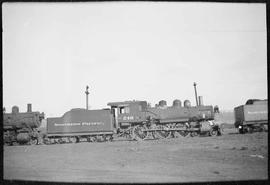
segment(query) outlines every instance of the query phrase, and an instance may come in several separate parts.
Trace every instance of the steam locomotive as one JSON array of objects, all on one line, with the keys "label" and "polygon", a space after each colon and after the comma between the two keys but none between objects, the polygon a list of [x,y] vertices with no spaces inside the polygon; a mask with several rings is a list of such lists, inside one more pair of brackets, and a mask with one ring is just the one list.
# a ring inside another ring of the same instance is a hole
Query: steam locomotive
[{"label": "steam locomotive", "polygon": [[95,141],[111,141],[115,137],[126,137],[132,140],[156,139],[172,137],[185,136],[189,134],[192,136],[196,136],[200,134],[213,135],[221,135],[219,125],[214,124],[214,114],[212,106],[205,106],[201,104],[197,106],[191,106],[190,101],[186,100],[183,107],[180,100],[174,100],[173,105],[168,107],[166,101],[162,100],[156,107],[152,107],[145,101],[135,101],[113,102],[108,103],[109,109],[92,110],[82,109],[72,109],[64,114],[62,117],[47,118],[47,135],[44,139],[44,144],[65,143],[74,143],[82,141],[94,142]]},{"label": "steam locomotive", "polygon": [[4,136],[4,144],[7,145],[13,145],[13,143],[26,144],[36,144],[38,143],[39,135],[37,129],[40,125],[41,124],[41,120],[44,119],[44,113],[36,112],[32,112],[32,105],[28,103],[27,108],[27,112],[19,112],[19,107],[15,106],[12,107],[12,112],[10,113],[6,113],[4,112],[3,116],[4,126],[3,124]]}]

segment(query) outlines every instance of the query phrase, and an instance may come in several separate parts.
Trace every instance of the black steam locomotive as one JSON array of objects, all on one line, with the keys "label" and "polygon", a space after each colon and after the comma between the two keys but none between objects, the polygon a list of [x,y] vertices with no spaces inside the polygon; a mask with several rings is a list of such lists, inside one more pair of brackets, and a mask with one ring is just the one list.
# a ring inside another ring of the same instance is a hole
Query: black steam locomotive
[{"label": "black steam locomotive", "polygon": [[36,112],[32,112],[31,104],[28,104],[28,108],[27,112],[19,112],[19,107],[15,106],[12,107],[12,112],[10,113],[6,113],[4,112],[3,116],[4,126],[3,124],[4,134],[4,144],[11,145],[13,145],[13,143],[26,144],[36,144],[38,143],[39,135],[37,129],[40,125],[41,124],[41,120],[44,119],[44,113]]},{"label": "black steam locomotive", "polygon": [[190,101],[186,100],[183,107],[180,100],[175,100],[172,106],[167,106],[166,101],[162,100],[156,107],[150,107],[146,101],[134,101],[114,102],[108,103],[109,109],[94,110],[80,109],[73,109],[67,112],[61,117],[51,118],[47,118],[47,136],[44,141],[46,144],[59,143],[64,143],[86,141],[92,142],[95,141],[106,141],[111,140],[115,137],[119,137],[123,136],[133,140],[158,139],[171,137],[186,136],[190,133],[190,136],[196,136],[200,134],[215,135],[220,135],[220,131],[219,126],[214,124],[214,116],[213,107],[201,105],[195,106],[191,106]]}]

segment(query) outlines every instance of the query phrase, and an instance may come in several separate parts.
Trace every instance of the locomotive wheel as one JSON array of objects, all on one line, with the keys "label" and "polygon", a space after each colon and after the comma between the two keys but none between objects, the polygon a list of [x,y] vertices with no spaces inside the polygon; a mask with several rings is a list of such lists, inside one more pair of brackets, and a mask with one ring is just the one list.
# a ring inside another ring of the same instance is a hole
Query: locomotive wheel
[{"label": "locomotive wheel", "polygon": [[156,136],[155,132],[150,133],[152,134],[152,138],[155,139],[160,139]]},{"label": "locomotive wheel", "polygon": [[47,145],[51,144],[51,142],[49,138],[45,137],[44,136],[42,143]]},{"label": "locomotive wheel", "polygon": [[[174,134],[176,136],[180,136],[185,137],[190,133],[188,131],[182,130],[178,130],[180,131],[175,131]],[[187,129],[187,125],[181,123],[177,123],[179,124],[176,124],[176,128],[183,128]]]},{"label": "locomotive wheel", "polygon": [[156,133],[154,133],[156,137],[156,138],[160,139],[164,139],[168,138],[171,134],[171,132],[170,131],[166,131],[166,128],[168,127],[164,126],[161,125],[156,128],[158,129],[164,129],[162,130],[158,130],[154,132]]},{"label": "locomotive wheel", "polygon": [[38,143],[38,139],[36,138],[31,138],[29,142],[30,145],[37,145]]},{"label": "locomotive wheel", "polygon": [[190,136],[193,137],[200,135],[197,133],[199,132],[194,131],[190,133]]},{"label": "locomotive wheel", "polygon": [[142,126],[138,125],[139,126],[135,126],[132,131],[132,138],[138,141],[140,141],[146,139],[148,134],[147,135],[147,131],[144,130],[146,129]]},{"label": "locomotive wheel", "polygon": [[216,129],[212,129],[209,131],[209,135],[212,136],[217,136],[218,135],[218,131]]},{"label": "locomotive wheel", "polygon": [[185,137],[190,133],[187,131],[178,131],[178,132],[181,136]]},{"label": "locomotive wheel", "polygon": [[92,136],[91,138],[91,142],[97,142],[97,137],[96,136]]}]

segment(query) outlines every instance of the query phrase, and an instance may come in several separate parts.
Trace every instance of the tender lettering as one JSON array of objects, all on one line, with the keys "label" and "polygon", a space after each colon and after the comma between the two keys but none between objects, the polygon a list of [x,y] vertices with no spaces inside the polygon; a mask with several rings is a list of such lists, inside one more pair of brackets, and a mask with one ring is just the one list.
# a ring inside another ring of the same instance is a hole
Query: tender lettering
[{"label": "tender lettering", "polygon": [[251,112],[249,111],[246,113],[251,114],[267,114],[269,112],[265,111],[257,111]]},{"label": "tender lettering", "polygon": [[81,122],[77,123],[64,123],[58,124],[60,123],[54,123],[54,126],[91,126],[106,125],[102,122],[85,122],[79,123]]}]

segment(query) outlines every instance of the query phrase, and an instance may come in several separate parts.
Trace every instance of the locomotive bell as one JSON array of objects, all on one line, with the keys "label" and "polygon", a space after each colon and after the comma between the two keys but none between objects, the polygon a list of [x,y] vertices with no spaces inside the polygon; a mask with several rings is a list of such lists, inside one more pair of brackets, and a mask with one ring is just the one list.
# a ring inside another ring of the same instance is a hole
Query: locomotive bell
[{"label": "locomotive bell", "polygon": [[12,108],[12,112],[13,114],[18,113],[19,113],[19,107],[17,106],[13,106]]},{"label": "locomotive bell", "polygon": [[185,100],[184,103],[184,107],[191,107],[191,102],[189,100]]},{"label": "locomotive bell", "polygon": [[181,107],[181,101],[177,99],[176,98],[173,102],[173,107]]}]

